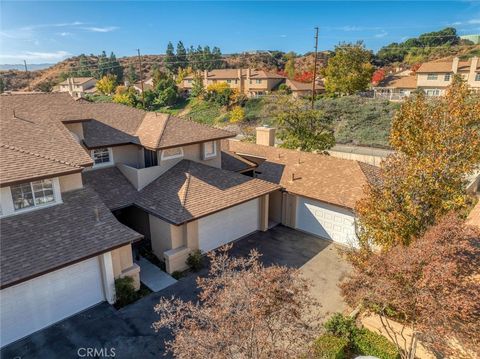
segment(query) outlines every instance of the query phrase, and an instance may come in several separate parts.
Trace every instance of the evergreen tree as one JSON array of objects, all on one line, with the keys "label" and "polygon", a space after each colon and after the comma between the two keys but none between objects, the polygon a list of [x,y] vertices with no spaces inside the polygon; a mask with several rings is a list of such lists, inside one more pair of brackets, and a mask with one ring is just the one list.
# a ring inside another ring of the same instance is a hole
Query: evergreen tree
[{"label": "evergreen tree", "polygon": [[187,54],[186,50],[182,41],[177,42],[176,53],[176,59],[178,63],[176,64],[176,68],[179,69],[180,68],[185,69],[187,66]]},{"label": "evergreen tree", "polygon": [[87,66],[89,65],[87,57],[83,54],[82,53],[79,57],[78,66],[77,71],[73,72],[71,76],[80,77],[90,77],[92,76],[92,72],[90,68]]},{"label": "evergreen tree", "polygon": [[128,71],[127,77],[127,81],[128,81],[130,85],[132,85],[137,82],[138,78],[138,77],[136,73],[135,68],[133,64],[130,64]]},{"label": "evergreen tree", "polygon": [[171,73],[176,73],[177,64],[175,63],[176,61],[176,57],[174,51],[174,47],[173,45],[170,41],[167,46],[166,53],[164,59],[164,64],[166,69]]},{"label": "evergreen tree", "polygon": [[212,52],[212,58],[217,61],[213,62],[214,66],[213,67],[218,69],[223,67],[223,62],[221,50],[217,47],[213,47]]},{"label": "evergreen tree", "polygon": [[123,81],[124,74],[123,72],[123,68],[118,61],[114,53],[112,52],[111,52],[109,60],[109,73],[114,75],[116,78],[117,83],[122,83]]},{"label": "evergreen tree", "polygon": [[208,45],[203,48],[202,59],[202,64],[203,70],[209,70],[209,71],[213,69],[212,54],[209,46]]}]

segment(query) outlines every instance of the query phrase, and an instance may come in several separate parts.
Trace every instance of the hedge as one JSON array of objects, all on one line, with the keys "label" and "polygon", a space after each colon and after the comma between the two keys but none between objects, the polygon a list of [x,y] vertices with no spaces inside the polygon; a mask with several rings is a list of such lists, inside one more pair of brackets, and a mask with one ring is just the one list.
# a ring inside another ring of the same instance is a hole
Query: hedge
[{"label": "hedge", "polygon": [[349,344],[348,339],[340,338],[328,333],[323,334],[315,341],[314,346],[315,358],[320,359],[345,359],[345,352],[347,349]]},{"label": "hedge", "polygon": [[386,338],[378,334],[367,329],[358,330],[354,337],[354,345],[356,350],[359,354],[366,355],[376,356],[380,359],[395,359],[399,358],[399,354],[394,344],[392,343]]}]

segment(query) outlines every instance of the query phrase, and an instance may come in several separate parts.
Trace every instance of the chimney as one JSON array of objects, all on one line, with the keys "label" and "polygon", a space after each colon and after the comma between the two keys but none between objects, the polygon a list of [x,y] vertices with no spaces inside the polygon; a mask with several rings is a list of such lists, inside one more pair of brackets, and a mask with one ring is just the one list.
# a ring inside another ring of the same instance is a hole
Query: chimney
[{"label": "chimney", "polygon": [[457,57],[455,57],[452,62],[452,71],[455,75],[456,74],[458,70],[459,58]]},{"label": "chimney", "polygon": [[269,146],[273,147],[275,144],[275,132],[276,132],[275,128],[271,128],[266,126],[261,126],[263,127],[257,127],[256,130],[256,144],[260,145]]},{"label": "chimney", "polygon": [[68,77],[68,81],[69,91],[72,96],[73,93],[73,81],[72,77]]},{"label": "chimney", "polygon": [[477,68],[479,64],[479,58],[476,56],[472,58],[470,64],[469,81],[474,81],[475,79]]},{"label": "chimney", "polygon": [[247,80],[249,80],[251,76],[251,70],[249,67],[247,70]]}]

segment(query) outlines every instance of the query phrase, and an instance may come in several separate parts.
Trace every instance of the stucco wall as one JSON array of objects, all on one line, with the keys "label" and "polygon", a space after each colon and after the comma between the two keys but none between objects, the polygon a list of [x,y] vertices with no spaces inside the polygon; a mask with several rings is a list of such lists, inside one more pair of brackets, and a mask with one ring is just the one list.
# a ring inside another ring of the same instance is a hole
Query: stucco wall
[{"label": "stucco wall", "polygon": [[69,123],[65,124],[65,127],[70,131],[76,135],[77,135],[80,140],[83,140],[84,138],[83,126],[81,122],[78,122],[74,123]]},{"label": "stucco wall", "polygon": [[279,189],[269,195],[269,219],[275,222],[280,223],[282,222],[282,193]]},{"label": "stucco wall", "polygon": [[83,188],[83,185],[81,173],[74,173],[76,174],[72,174],[59,177],[59,181],[60,187],[61,192],[66,192],[77,189]]},{"label": "stucco wall", "polygon": [[184,245],[184,225],[180,226],[175,226],[152,215],[149,215],[150,231],[152,249],[154,253],[159,259],[164,260],[164,252],[171,249],[175,249],[180,247]]},{"label": "stucco wall", "polygon": [[112,147],[113,159],[114,163],[122,163],[134,167],[139,167],[139,147],[135,145],[124,145],[120,146],[116,146]]},{"label": "stucco wall", "polygon": [[132,249],[130,244],[127,245],[111,251],[112,264],[113,268],[114,279],[121,278],[127,276],[132,277],[134,281],[134,286],[137,291],[140,287],[140,269],[138,265],[133,262]]}]

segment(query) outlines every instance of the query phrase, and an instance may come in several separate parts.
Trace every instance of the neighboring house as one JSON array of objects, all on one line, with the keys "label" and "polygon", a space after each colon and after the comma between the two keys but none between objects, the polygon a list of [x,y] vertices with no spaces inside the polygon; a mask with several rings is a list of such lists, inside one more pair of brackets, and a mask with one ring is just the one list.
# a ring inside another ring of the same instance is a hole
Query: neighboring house
[{"label": "neighboring house", "polygon": [[[229,132],[163,114],[151,113],[113,103],[93,103],[75,100],[67,94],[0,95],[1,120],[0,145],[2,164],[0,176],[1,192],[0,237],[1,261],[1,342],[2,346],[105,300],[115,302],[114,278],[132,276],[139,288],[139,267],[134,263],[132,252],[140,245],[150,248],[157,257],[165,263],[168,272],[186,269],[186,257],[192,250],[199,249],[205,252],[259,230],[265,231],[268,227],[270,193],[280,190],[280,185],[223,169],[221,140],[234,136]],[[253,164],[231,156],[239,162]]]},{"label": "neighboring house", "polygon": [[480,34],[472,34],[468,35],[462,35],[459,37],[463,40],[467,40],[473,42],[474,45],[479,45],[480,43]]},{"label": "neighboring house", "polygon": [[[133,84],[133,87],[140,93],[144,92],[143,91],[148,91],[146,90],[153,91],[154,89],[153,82],[153,78],[151,78],[143,82],[143,87],[141,81],[139,81]],[[143,90],[141,89],[143,88]]]},{"label": "neighboring house", "polygon": [[480,90],[480,65],[478,57],[474,57],[466,61],[460,61],[458,57],[447,61],[438,61],[428,62],[421,65],[414,75],[408,75],[404,72],[387,76],[384,80],[374,87],[374,98],[383,98],[391,100],[401,100],[408,96],[415,90],[423,90],[427,96],[440,96],[444,94],[445,90],[451,83],[454,75],[460,75],[473,90]]},{"label": "neighboring house", "polygon": [[[226,83],[232,88],[250,97],[254,97],[268,94],[287,79],[283,76],[275,73],[271,73],[261,70],[254,70],[249,68],[247,69],[218,69],[204,72],[198,75],[202,77],[203,85],[206,87],[211,84],[222,82]],[[182,86],[186,91],[190,91],[192,89],[195,75],[189,75],[184,78]]]},{"label": "neighboring house", "polygon": [[91,93],[96,91],[96,84],[97,80],[92,77],[69,77],[64,81],[58,84],[58,92],[66,92],[70,93],[73,97],[80,97],[86,93]]},{"label": "neighboring house", "polygon": [[423,90],[429,96],[442,96],[445,90],[451,83],[454,75],[458,74],[466,81],[471,88],[478,90],[480,89],[480,65],[478,57],[474,57],[466,61],[461,61],[456,56],[453,60],[446,61],[428,62],[421,65],[417,72],[417,88]]},{"label": "neighboring house", "polygon": [[224,141],[225,150],[256,164],[254,177],[279,184],[282,188],[270,194],[269,209],[269,223],[281,223],[287,226],[326,238],[345,245],[356,244],[356,233],[354,207],[356,203],[363,195],[363,189],[365,185],[378,180],[378,168],[361,162],[337,158],[325,155],[304,152],[273,147],[275,134],[275,129],[259,127],[257,131],[257,145],[233,140]]},{"label": "neighboring house", "polygon": [[374,91],[374,98],[387,99],[393,101],[397,101],[402,100],[416,90],[417,86],[417,80],[416,75],[405,75],[405,70],[400,74],[395,74],[389,75],[377,85],[373,87]]},{"label": "neighboring house", "polygon": [[[312,87],[312,82],[307,83],[288,79],[286,79],[285,84],[289,87],[292,92],[293,96],[298,98],[301,97],[307,97],[311,96],[313,88]],[[325,92],[325,90],[323,85],[324,84],[317,80],[315,92],[317,94]]]}]

